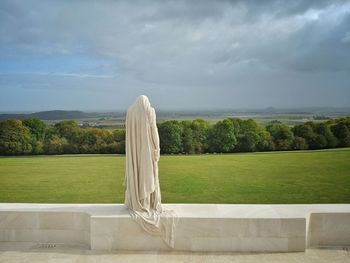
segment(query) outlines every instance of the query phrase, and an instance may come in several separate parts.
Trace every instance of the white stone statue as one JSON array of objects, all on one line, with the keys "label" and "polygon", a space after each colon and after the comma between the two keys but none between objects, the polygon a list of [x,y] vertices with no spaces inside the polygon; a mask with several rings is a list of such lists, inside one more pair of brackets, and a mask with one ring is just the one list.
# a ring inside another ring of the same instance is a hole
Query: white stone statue
[{"label": "white stone statue", "polygon": [[158,172],[158,163],[160,156],[160,148],[158,130],[156,124],[156,116],[154,108],[150,104],[148,97],[142,94],[127,110],[126,123],[126,159],[125,176],[123,184],[126,188],[125,193],[125,204],[129,209],[130,214],[135,221],[141,225],[144,230],[151,234],[160,236],[170,247],[174,248],[174,233],[176,224],[178,219],[173,210],[166,210],[162,208],[161,201],[161,196]]}]

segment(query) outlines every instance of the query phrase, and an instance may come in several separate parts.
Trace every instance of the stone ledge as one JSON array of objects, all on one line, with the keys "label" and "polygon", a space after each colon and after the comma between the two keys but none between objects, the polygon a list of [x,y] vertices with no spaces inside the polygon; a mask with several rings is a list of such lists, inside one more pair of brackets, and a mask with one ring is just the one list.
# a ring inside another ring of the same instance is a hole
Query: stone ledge
[{"label": "stone ledge", "polygon": [[90,249],[109,250],[151,250],[164,251],[168,250],[191,251],[229,251],[260,252],[265,251],[276,252],[305,251],[306,246],[350,246],[350,204],[273,205],[183,204],[164,204],[164,209],[174,209],[179,217],[175,238],[175,248],[171,249],[158,237],[147,234],[130,217],[123,204],[66,204],[0,203],[0,246],[9,248],[12,241],[15,248],[22,244],[37,246],[48,244],[75,246],[82,246]]}]

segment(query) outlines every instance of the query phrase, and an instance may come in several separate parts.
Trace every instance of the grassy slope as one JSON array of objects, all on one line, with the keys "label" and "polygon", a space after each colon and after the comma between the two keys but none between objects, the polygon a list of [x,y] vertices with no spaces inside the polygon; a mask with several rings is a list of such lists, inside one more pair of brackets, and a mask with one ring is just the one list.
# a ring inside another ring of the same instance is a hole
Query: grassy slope
[{"label": "grassy slope", "polygon": [[[179,156],[161,156],[159,165],[162,202],[167,203],[350,203],[350,148],[328,150],[231,154]],[[124,199],[124,189],[122,185],[125,157],[117,155],[65,155],[61,156],[0,157],[0,202],[78,203],[122,203]]]}]

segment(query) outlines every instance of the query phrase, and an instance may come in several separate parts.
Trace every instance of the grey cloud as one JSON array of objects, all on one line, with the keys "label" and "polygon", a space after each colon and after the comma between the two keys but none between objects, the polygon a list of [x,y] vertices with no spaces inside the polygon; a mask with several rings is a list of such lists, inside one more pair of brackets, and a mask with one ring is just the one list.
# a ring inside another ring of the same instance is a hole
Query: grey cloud
[{"label": "grey cloud", "polygon": [[[300,92],[324,90],[318,97],[319,104],[326,104],[325,100],[332,93],[331,87],[338,86],[336,93],[340,102],[344,104],[343,98],[349,98],[350,91],[345,87],[349,86],[350,54],[349,36],[350,21],[350,1],[280,1],[276,0],[262,1],[72,1],[23,1],[14,0],[0,2],[0,57],[17,57],[43,55],[63,55],[75,54],[98,58],[106,58],[116,62],[106,65],[100,65],[98,71],[101,76],[107,75],[118,76],[114,81],[93,81],[94,85],[106,85],[113,92],[113,85],[122,89],[126,97],[130,98],[140,92],[147,92],[153,95],[159,105],[175,107],[179,101],[188,106],[204,106],[213,103],[229,107],[230,103],[251,106],[258,105],[274,106],[289,102],[289,98],[293,97],[293,90],[299,90],[294,96],[296,100]],[[73,75],[63,85],[58,77],[50,80],[52,87],[79,87],[83,91],[94,88],[89,82],[87,74],[94,76],[94,71],[84,72],[83,68],[81,72],[73,72],[82,79],[76,82]],[[334,78],[334,83],[325,82],[324,77]],[[314,103],[309,95],[305,95],[304,104],[309,100]],[[291,75],[299,79],[296,84]],[[165,96],[172,93],[171,99]],[[201,99],[195,99],[200,93]],[[186,99],[182,98],[187,91]]]}]

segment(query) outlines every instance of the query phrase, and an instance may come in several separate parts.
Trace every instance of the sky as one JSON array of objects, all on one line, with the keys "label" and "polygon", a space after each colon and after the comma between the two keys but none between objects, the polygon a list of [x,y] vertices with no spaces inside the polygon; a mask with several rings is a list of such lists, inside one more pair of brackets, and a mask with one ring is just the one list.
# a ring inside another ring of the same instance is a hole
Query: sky
[{"label": "sky", "polygon": [[280,108],[313,107],[350,107],[350,1],[324,0],[307,1],[257,0],[238,1],[218,0],[139,1],[47,0],[0,0],[0,111],[83,110],[125,110],[140,95],[148,96],[152,105],[157,109],[169,110],[190,109],[241,109],[275,107]]}]

